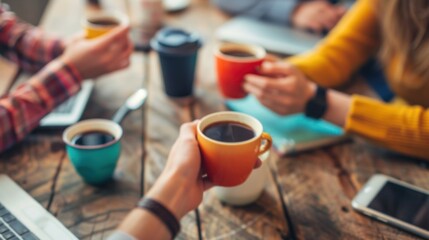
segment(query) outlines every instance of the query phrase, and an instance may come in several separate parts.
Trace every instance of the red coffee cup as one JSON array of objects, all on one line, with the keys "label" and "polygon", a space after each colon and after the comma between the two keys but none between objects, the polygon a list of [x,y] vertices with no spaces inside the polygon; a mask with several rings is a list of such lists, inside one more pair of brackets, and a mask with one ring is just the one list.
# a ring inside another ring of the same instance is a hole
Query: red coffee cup
[{"label": "red coffee cup", "polygon": [[266,55],[266,51],[261,47],[257,45],[228,43],[222,43],[215,50],[217,80],[220,91],[225,98],[237,99],[245,97],[248,94],[243,90],[244,76],[248,74],[253,74],[257,73],[257,68],[260,67]]}]

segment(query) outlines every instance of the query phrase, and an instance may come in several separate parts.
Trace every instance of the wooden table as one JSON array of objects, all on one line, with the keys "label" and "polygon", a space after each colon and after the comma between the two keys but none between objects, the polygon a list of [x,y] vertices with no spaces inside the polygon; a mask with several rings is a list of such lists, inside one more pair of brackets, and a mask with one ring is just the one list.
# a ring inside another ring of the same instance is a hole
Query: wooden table
[{"label": "wooden table", "polygon": [[[227,20],[227,16],[212,7],[207,0],[195,0],[188,10],[166,16],[166,24],[199,32],[204,38],[204,46],[199,53],[196,83],[195,101],[189,105],[167,98],[164,93],[156,53],[150,53],[150,69],[147,80],[143,71],[144,59],[143,53],[133,53],[130,69],[102,77],[98,80],[84,118],[104,117],[109,119],[128,96],[141,86],[149,88],[149,100],[143,109],[132,113],[124,122],[124,135],[122,152],[115,175],[115,181],[103,187],[97,188],[85,184],[75,171],[65,152],[61,136],[62,130],[38,130],[31,134],[21,143],[9,151],[0,155],[0,173],[6,173],[81,239],[102,239],[107,237],[139,199],[152,185],[163,168],[170,148],[177,137],[180,124],[216,111],[224,109],[221,99],[216,89],[212,52],[215,41],[213,30]],[[415,239],[416,237],[356,213],[351,207],[351,199],[373,173],[382,173],[396,177],[429,190],[429,173],[427,165],[419,161],[390,153],[357,139],[349,142],[288,157],[272,156],[270,160],[270,180],[265,192],[255,203],[244,207],[230,207],[219,202],[211,191],[207,192],[197,214],[193,211],[182,219],[182,231],[177,239],[198,239],[199,235],[206,239]],[[85,11],[84,1],[68,0],[51,0],[40,26],[64,37],[80,30],[79,19]]]}]

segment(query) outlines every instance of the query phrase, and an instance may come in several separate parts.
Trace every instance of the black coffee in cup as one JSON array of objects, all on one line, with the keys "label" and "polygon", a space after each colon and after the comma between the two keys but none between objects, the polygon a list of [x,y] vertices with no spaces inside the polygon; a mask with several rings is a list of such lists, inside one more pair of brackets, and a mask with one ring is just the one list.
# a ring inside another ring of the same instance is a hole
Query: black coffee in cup
[{"label": "black coffee in cup", "polygon": [[220,121],[222,122],[217,122],[209,125],[203,130],[203,134],[211,139],[223,142],[240,142],[248,140],[254,138],[255,134],[252,128],[242,123],[230,121]]},{"label": "black coffee in cup", "polygon": [[89,19],[88,21],[90,24],[97,25],[101,26],[106,27],[116,26],[119,25],[119,21],[113,18],[107,17],[103,17],[105,18],[93,19]]},{"label": "black coffee in cup", "polygon": [[103,145],[115,140],[114,136],[109,133],[101,131],[90,131],[86,132],[80,133],[73,137],[71,143],[74,144],[82,146],[92,146]]},{"label": "black coffee in cup", "polygon": [[241,50],[237,50],[231,49],[229,50],[227,50],[221,51],[222,54],[234,57],[243,58],[254,58],[256,57],[253,53]]}]

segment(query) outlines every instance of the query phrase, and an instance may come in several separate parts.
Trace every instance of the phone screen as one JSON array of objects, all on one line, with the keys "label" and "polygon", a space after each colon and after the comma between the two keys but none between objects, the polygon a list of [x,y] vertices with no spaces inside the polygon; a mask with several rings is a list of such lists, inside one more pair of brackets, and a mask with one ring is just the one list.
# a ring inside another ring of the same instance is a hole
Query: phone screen
[{"label": "phone screen", "polygon": [[390,216],[429,231],[429,195],[405,187],[394,183],[388,180],[368,206],[370,208],[378,211]]}]

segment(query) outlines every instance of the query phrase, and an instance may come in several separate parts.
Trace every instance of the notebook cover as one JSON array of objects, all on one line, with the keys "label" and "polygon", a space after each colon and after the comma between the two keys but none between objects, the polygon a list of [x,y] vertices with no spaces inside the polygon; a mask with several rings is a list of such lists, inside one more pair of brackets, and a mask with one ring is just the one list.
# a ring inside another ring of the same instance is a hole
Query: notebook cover
[{"label": "notebook cover", "polygon": [[297,114],[285,116],[281,116],[268,109],[258,102],[256,98],[249,95],[248,97],[238,100],[229,100],[225,101],[226,107],[231,110],[248,114],[258,119],[262,124],[265,132],[269,133],[273,139],[273,144],[276,150],[281,154],[285,154],[307,150],[335,143],[346,138],[341,128],[322,120],[316,120],[305,117],[303,114]]}]

